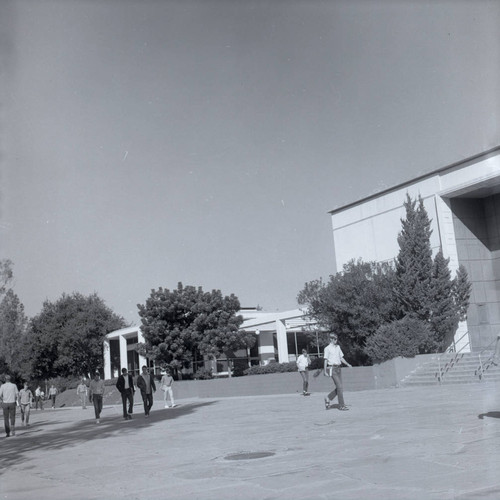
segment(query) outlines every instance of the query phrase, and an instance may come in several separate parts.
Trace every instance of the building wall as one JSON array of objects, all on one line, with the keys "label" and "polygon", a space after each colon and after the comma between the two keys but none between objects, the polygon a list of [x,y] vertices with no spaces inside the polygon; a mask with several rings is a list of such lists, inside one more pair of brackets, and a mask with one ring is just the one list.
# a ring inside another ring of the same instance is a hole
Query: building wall
[{"label": "building wall", "polygon": [[500,194],[485,198],[459,198],[451,200],[451,206],[453,210],[457,247],[460,262],[466,269],[472,284],[471,303],[468,313],[468,324],[473,350],[481,350],[493,344],[500,327]]}]

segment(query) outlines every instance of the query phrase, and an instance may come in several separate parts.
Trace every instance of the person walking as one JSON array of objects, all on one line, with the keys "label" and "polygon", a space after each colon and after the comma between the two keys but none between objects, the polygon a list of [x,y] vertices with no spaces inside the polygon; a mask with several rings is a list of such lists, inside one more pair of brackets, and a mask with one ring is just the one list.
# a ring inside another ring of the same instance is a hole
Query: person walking
[{"label": "person walking", "polygon": [[96,424],[100,424],[100,415],[102,411],[103,405],[103,398],[105,390],[104,380],[100,380],[100,372],[96,371],[93,379],[90,383],[89,392],[89,401],[93,403],[95,412]]},{"label": "person walking", "polygon": [[77,387],[77,394],[79,397],[82,405],[82,409],[86,409],[88,407],[86,406],[87,400],[87,393],[88,389],[84,378],[82,378],[79,385]]},{"label": "person walking", "polygon": [[40,411],[44,409],[43,398],[44,394],[39,385],[35,391],[35,410],[37,410],[39,406],[40,407]]},{"label": "person walking", "polygon": [[325,407],[327,410],[330,408],[332,400],[338,395],[339,406],[339,410],[348,410],[348,408],[345,404],[343,394],[343,390],[341,369],[341,365],[344,364],[349,367],[353,367],[344,358],[343,352],[338,344],[338,336],[334,333],[329,333],[330,343],[324,350],[324,375],[332,378],[335,386],[333,390],[329,393],[325,399]]},{"label": "person walking", "polygon": [[11,378],[10,375],[5,375],[5,383],[0,386],[0,400],[2,403],[4,422],[4,426],[6,434],[6,437],[15,436],[15,429],[16,407],[18,403],[19,392],[17,386],[11,382]]},{"label": "person walking", "polygon": [[55,405],[56,397],[58,393],[58,391],[54,384],[52,384],[49,390],[48,395],[50,398],[52,402],[52,409],[55,409]]},{"label": "person walking", "polygon": [[172,408],[176,406],[174,401],[173,392],[173,384],[174,380],[172,376],[171,372],[168,368],[165,373],[162,377],[160,385],[161,390],[164,392],[164,402],[165,408],[169,408],[168,403],[168,397],[170,397],[171,406]]},{"label": "person walking", "polygon": [[156,390],[155,382],[148,369],[147,366],[142,366],[142,373],[138,376],[137,381],[137,386],[140,390],[143,401],[144,407],[145,417],[149,417],[151,408],[153,405],[153,394]]},{"label": "person walking", "polygon": [[[134,402],[134,392],[135,392],[132,375],[128,374],[127,368],[122,368],[122,374],[118,378],[116,386],[120,393],[122,398],[123,410],[123,417],[126,421],[132,419],[133,408]],[[127,401],[128,403],[128,412],[127,409]]]},{"label": "person walking", "polygon": [[302,349],[302,353],[297,359],[296,363],[297,367],[302,379],[303,383],[303,395],[306,396],[311,395],[308,391],[309,367],[311,361],[306,349]]},{"label": "person walking", "polygon": [[19,393],[18,403],[20,407],[22,425],[28,427],[29,427],[29,421],[31,405],[33,401],[33,395],[31,391],[28,386],[28,382],[24,382],[23,390],[22,388]]}]

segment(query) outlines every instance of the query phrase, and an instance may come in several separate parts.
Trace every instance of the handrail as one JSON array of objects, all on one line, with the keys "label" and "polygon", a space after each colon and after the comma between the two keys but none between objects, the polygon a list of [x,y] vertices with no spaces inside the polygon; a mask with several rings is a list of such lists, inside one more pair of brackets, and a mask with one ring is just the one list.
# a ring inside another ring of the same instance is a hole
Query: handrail
[{"label": "handrail", "polygon": [[[457,341],[453,340],[452,345],[451,343],[445,351],[445,353],[457,352],[456,349],[456,344],[460,342],[464,337],[468,336],[468,331],[466,331]],[[458,352],[460,352],[467,347],[470,347],[470,343],[468,340],[467,343],[460,348]]]},{"label": "handrail", "polygon": [[479,377],[479,380],[481,380],[485,372],[493,365],[497,365],[497,362],[495,361],[496,353],[496,348],[492,355],[491,354],[485,363],[482,362],[481,355],[487,351],[492,351],[491,347],[496,343],[500,342],[500,333],[488,346],[486,346],[483,350],[479,352],[479,367],[475,370],[474,375]]},{"label": "handrail", "polygon": [[466,336],[468,335],[468,330],[459,338],[457,342],[453,341],[453,344],[449,346],[446,350],[444,354],[455,352],[455,354],[441,369],[441,358],[442,357],[438,356],[438,370],[435,374],[435,377],[440,384],[443,379],[445,374],[455,366],[463,357],[465,353],[463,349],[470,347],[470,343],[468,342],[461,347],[458,351],[455,351],[456,347],[456,344]]}]

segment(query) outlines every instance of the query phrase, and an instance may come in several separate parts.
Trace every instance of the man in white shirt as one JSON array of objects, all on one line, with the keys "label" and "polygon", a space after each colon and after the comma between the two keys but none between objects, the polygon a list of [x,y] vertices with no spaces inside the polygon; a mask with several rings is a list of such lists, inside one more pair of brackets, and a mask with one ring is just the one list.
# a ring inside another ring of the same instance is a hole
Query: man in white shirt
[{"label": "man in white shirt", "polygon": [[343,358],[343,353],[340,347],[337,343],[338,339],[336,333],[330,333],[330,344],[324,349],[324,376],[331,376],[335,386],[325,399],[325,406],[327,410],[330,408],[332,400],[338,395],[339,409],[344,411],[348,409],[344,402],[341,371],[341,365],[344,364],[349,367],[353,367]]},{"label": "man in white shirt", "polygon": [[311,395],[308,391],[308,369],[310,362],[310,358],[308,354],[306,349],[302,349],[302,354],[298,358],[296,362],[297,367],[303,381],[303,395],[306,396]]},{"label": "man in white shirt", "polygon": [[103,407],[103,399],[105,390],[105,386],[104,381],[100,379],[100,372],[96,371],[93,379],[90,383],[89,390],[89,402],[93,403],[95,412],[96,422],[98,425],[100,422],[100,415],[102,411]]},{"label": "man in white shirt", "polygon": [[0,399],[2,403],[4,422],[4,426],[6,434],[6,437],[15,436],[15,427],[16,407],[18,402],[19,392],[17,386],[11,382],[11,378],[10,375],[5,375],[5,383],[0,388]]}]

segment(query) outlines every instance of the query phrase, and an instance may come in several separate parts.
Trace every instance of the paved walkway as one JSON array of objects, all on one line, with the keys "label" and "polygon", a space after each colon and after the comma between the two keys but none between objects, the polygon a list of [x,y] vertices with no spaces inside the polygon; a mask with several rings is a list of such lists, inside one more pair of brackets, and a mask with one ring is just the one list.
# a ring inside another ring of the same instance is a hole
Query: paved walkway
[{"label": "paved walkway", "polygon": [[32,412],[32,427],[25,429],[19,427],[16,437],[0,438],[0,498],[17,500],[120,499],[187,499],[191,500],[254,499],[438,499],[500,499],[500,385],[478,383],[469,385],[353,392],[345,394],[350,411],[324,410],[323,394],[270,396],[179,401],[180,407],[165,410],[156,401],[150,418],[145,418],[140,404],[132,421],[122,421],[120,406],[106,406],[99,426],[94,423],[93,409],[65,408]]}]

